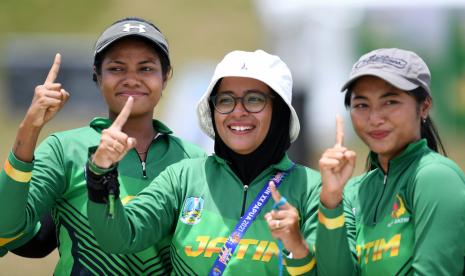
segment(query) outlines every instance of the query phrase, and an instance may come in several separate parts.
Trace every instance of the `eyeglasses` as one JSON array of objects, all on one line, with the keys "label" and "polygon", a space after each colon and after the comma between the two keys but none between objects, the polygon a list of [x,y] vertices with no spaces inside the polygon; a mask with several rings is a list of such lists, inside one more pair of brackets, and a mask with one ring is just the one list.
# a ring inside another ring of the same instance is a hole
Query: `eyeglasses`
[{"label": "eyeglasses", "polygon": [[226,93],[222,93],[211,96],[210,99],[214,106],[215,110],[222,114],[228,114],[232,112],[235,108],[239,99],[247,112],[254,113],[259,113],[265,108],[268,98],[273,99],[275,96],[266,93],[255,91],[245,92],[245,95],[242,97],[235,97],[230,94]]}]

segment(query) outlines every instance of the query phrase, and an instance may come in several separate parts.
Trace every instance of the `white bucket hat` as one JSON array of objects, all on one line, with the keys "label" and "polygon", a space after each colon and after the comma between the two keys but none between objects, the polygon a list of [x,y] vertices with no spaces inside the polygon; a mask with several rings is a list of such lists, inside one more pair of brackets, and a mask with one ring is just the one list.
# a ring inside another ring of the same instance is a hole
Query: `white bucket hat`
[{"label": "white bucket hat", "polygon": [[218,81],[224,77],[245,77],[255,79],[261,81],[266,84],[283,99],[289,108],[291,113],[289,134],[291,143],[297,139],[300,129],[299,120],[295,110],[291,105],[292,93],[292,78],[291,73],[288,67],[278,56],[269,54],[262,50],[257,50],[253,52],[239,51],[233,51],[227,54],[217,66],[208,88],[200,100],[197,107],[197,114],[200,127],[208,136],[214,139],[215,135],[212,124],[211,111],[209,105],[209,99],[213,89]]}]

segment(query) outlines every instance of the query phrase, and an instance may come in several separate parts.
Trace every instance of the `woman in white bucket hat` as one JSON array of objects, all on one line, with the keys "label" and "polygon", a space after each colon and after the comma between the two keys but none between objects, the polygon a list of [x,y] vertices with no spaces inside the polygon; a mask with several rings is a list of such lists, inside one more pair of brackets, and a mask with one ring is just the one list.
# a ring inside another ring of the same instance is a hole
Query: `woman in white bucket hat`
[{"label": "woman in white bucket hat", "polygon": [[[316,248],[319,275],[462,275],[465,271],[465,177],[461,169],[451,160],[445,157],[443,146],[429,115],[432,104],[430,89],[430,72],[424,61],[415,52],[399,49],[378,49],[364,55],[354,65],[349,79],[343,86],[342,91],[346,91],[345,98],[355,132],[370,149],[367,172],[347,182],[354,168],[356,154],[343,146],[342,124],[339,118],[336,145],[325,152],[320,160],[320,169],[323,181],[319,211],[319,222]],[[441,148],[444,155],[439,154]]]},{"label": "woman in white bucket hat", "polygon": [[[293,163],[286,154],[288,147],[297,138],[299,131],[299,120],[291,104],[292,78],[288,66],[278,57],[258,49],[254,52],[234,51],[226,55],[217,66],[210,84],[198,105],[198,117],[201,129],[215,141],[215,154],[209,157],[183,161],[167,168],[151,185],[125,206],[118,200],[113,207],[90,198],[88,206],[92,228],[101,246],[110,252],[121,253],[142,249],[167,236],[172,236],[171,253],[174,273],[184,275],[201,274],[220,275],[224,273],[230,275],[276,275],[281,273],[283,259],[285,259],[287,271],[292,274],[314,273],[315,262],[312,246],[315,233],[320,177],[316,171]],[[98,178],[88,177],[89,195],[105,189]],[[98,156],[94,156],[92,166],[100,166]],[[108,210],[114,207],[114,218],[109,218]],[[117,187],[117,178],[106,178],[112,183]],[[102,192],[99,197],[107,197]],[[117,159],[109,161],[116,163]]]}]

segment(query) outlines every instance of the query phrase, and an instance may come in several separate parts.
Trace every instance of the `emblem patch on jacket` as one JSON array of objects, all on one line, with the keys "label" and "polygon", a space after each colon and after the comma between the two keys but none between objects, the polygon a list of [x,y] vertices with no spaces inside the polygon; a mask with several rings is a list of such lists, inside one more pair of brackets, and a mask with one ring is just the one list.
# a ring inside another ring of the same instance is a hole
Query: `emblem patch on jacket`
[{"label": "emblem patch on jacket", "polygon": [[410,221],[410,214],[406,208],[404,199],[398,194],[396,194],[396,199],[394,203],[392,208],[391,215],[392,221],[387,224],[388,228],[395,224],[404,223],[406,223]]},{"label": "emblem patch on jacket", "polygon": [[204,203],[204,202],[203,198],[199,197],[190,197],[185,200],[184,206],[182,210],[180,220],[184,223],[189,225],[193,225],[199,223],[201,219],[201,214],[203,209]]},{"label": "emblem patch on jacket", "polygon": [[393,218],[400,218],[406,211],[405,205],[403,200],[397,193],[396,198],[398,199],[394,202],[391,214],[392,219]]}]

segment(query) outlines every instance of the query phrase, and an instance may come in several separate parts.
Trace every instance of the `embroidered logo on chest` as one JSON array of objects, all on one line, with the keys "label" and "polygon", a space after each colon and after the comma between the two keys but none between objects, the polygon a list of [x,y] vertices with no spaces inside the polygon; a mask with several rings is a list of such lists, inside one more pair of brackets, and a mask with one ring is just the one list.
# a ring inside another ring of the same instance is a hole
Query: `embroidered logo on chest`
[{"label": "embroidered logo on chest", "polygon": [[409,222],[410,218],[410,216],[406,209],[404,201],[400,195],[396,193],[396,200],[394,201],[391,213],[391,217],[393,220],[386,226],[390,227],[394,224],[405,223]]},{"label": "embroidered logo on chest", "polygon": [[194,225],[200,222],[202,210],[203,210],[204,202],[203,198],[199,197],[190,197],[185,200],[184,206],[182,210],[180,220],[184,223],[190,225]]}]

